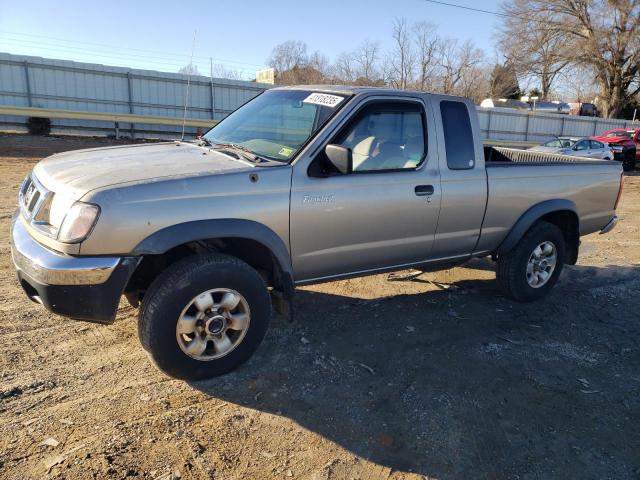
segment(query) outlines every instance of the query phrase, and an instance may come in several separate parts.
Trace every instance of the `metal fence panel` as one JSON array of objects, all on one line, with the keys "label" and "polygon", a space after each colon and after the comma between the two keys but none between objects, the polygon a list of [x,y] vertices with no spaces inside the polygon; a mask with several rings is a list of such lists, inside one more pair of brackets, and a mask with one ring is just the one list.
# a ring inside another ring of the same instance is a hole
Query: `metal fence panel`
[{"label": "metal fence panel", "polygon": [[640,122],[632,122],[628,120],[610,119],[604,119],[595,117],[582,117],[563,114],[546,113],[504,108],[487,108],[477,107],[479,118],[480,127],[484,139],[541,142],[545,141],[556,136],[574,136],[579,137],[596,135],[610,129],[619,128],[640,128]]},{"label": "metal fence panel", "polygon": [[[183,117],[188,76],[182,74],[135,69],[0,53],[0,105],[27,106],[99,112],[128,113],[159,116]],[[510,141],[541,142],[556,136],[591,136],[612,128],[624,128],[632,126],[630,121],[581,117],[503,108],[478,108],[481,133],[485,139]],[[191,118],[220,120],[244,103],[271,86],[252,82],[194,76],[190,80],[190,86],[187,116]],[[54,131],[82,132],[96,134],[111,134],[114,130],[113,123],[101,121],[51,119]],[[123,124],[118,126],[123,134],[137,136],[176,136],[182,129],[178,126],[135,124]],[[0,129],[25,129],[26,118],[0,116]],[[194,134],[196,129],[187,127],[187,133]]]},{"label": "metal fence panel", "polygon": [[[182,117],[188,79],[190,84],[187,117],[220,120],[244,103],[271,86],[252,82],[193,76],[189,80],[186,75],[174,73],[117,67],[0,53],[0,105],[24,106],[85,111],[129,113],[175,117]],[[114,125],[110,122],[79,120],[52,119],[53,130],[77,133],[110,134],[114,132]],[[180,126],[147,125],[143,124],[124,124],[118,126],[124,135],[145,136],[176,136],[181,130]],[[26,119],[21,117],[0,116],[0,129],[25,130]],[[195,128],[187,128],[187,133],[195,133]]]}]

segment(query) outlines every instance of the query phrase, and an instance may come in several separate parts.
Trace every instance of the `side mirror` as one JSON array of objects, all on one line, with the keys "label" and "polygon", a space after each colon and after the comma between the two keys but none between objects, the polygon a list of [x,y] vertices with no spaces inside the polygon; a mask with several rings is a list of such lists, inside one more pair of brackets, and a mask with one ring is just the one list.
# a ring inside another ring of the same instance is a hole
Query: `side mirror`
[{"label": "side mirror", "polygon": [[333,166],[342,174],[348,174],[352,173],[353,163],[351,149],[335,144],[330,144],[325,147],[325,154]]}]

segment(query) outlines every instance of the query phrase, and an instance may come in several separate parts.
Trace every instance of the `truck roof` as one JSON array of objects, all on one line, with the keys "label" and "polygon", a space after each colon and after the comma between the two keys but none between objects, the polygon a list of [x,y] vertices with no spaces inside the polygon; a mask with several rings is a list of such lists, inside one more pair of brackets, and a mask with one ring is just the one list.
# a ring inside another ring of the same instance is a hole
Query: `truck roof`
[{"label": "truck roof", "polygon": [[[312,90],[320,92],[334,93],[352,95],[363,93],[378,93],[409,94],[422,95],[432,93],[428,92],[413,90],[407,90],[395,89],[387,87],[358,86],[346,85],[328,85],[322,84],[320,85],[306,85],[284,86],[276,87],[273,89],[284,90]],[[463,99],[464,97],[448,95],[436,94],[440,96],[459,99]]]}]

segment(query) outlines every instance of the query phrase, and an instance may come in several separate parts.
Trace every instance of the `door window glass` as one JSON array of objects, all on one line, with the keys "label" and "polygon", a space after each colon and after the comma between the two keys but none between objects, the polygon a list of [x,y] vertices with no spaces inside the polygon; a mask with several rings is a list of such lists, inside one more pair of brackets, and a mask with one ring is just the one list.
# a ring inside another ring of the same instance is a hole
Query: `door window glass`
[{"label": "door window glass", "polygon": [[589,147],[589,142],[586,140],[583,140],[579,141],[575,144],[574,149],[578,151],[583,150],[587,150]]},{"label": "door window glass", "polygon": [[337,138],[336,143],[351,149],[353,157],[353,171],[357,173],[414,169],[422,163],[426,155],[426,150],[424,116],[420,105],[412,102],[382,102],[366,106]]}]

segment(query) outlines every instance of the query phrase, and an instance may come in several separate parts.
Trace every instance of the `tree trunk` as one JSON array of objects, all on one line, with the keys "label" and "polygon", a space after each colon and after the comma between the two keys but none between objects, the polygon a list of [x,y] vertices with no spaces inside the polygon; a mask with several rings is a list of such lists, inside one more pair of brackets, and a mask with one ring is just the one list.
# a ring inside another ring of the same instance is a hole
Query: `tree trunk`
[{"label": "tree trunk", "polygon": [[625,90],[621,76],[614,72],[601,71],[598,75],[598,80],[602,94],[602,110],[604,118],[616,118],[621,112],[625,98]]},{"label": "tree trunk", "polygon": [[550,93],[552,79],[550,74],[546,71],[541,74],[541,101],[547,101]]}]

